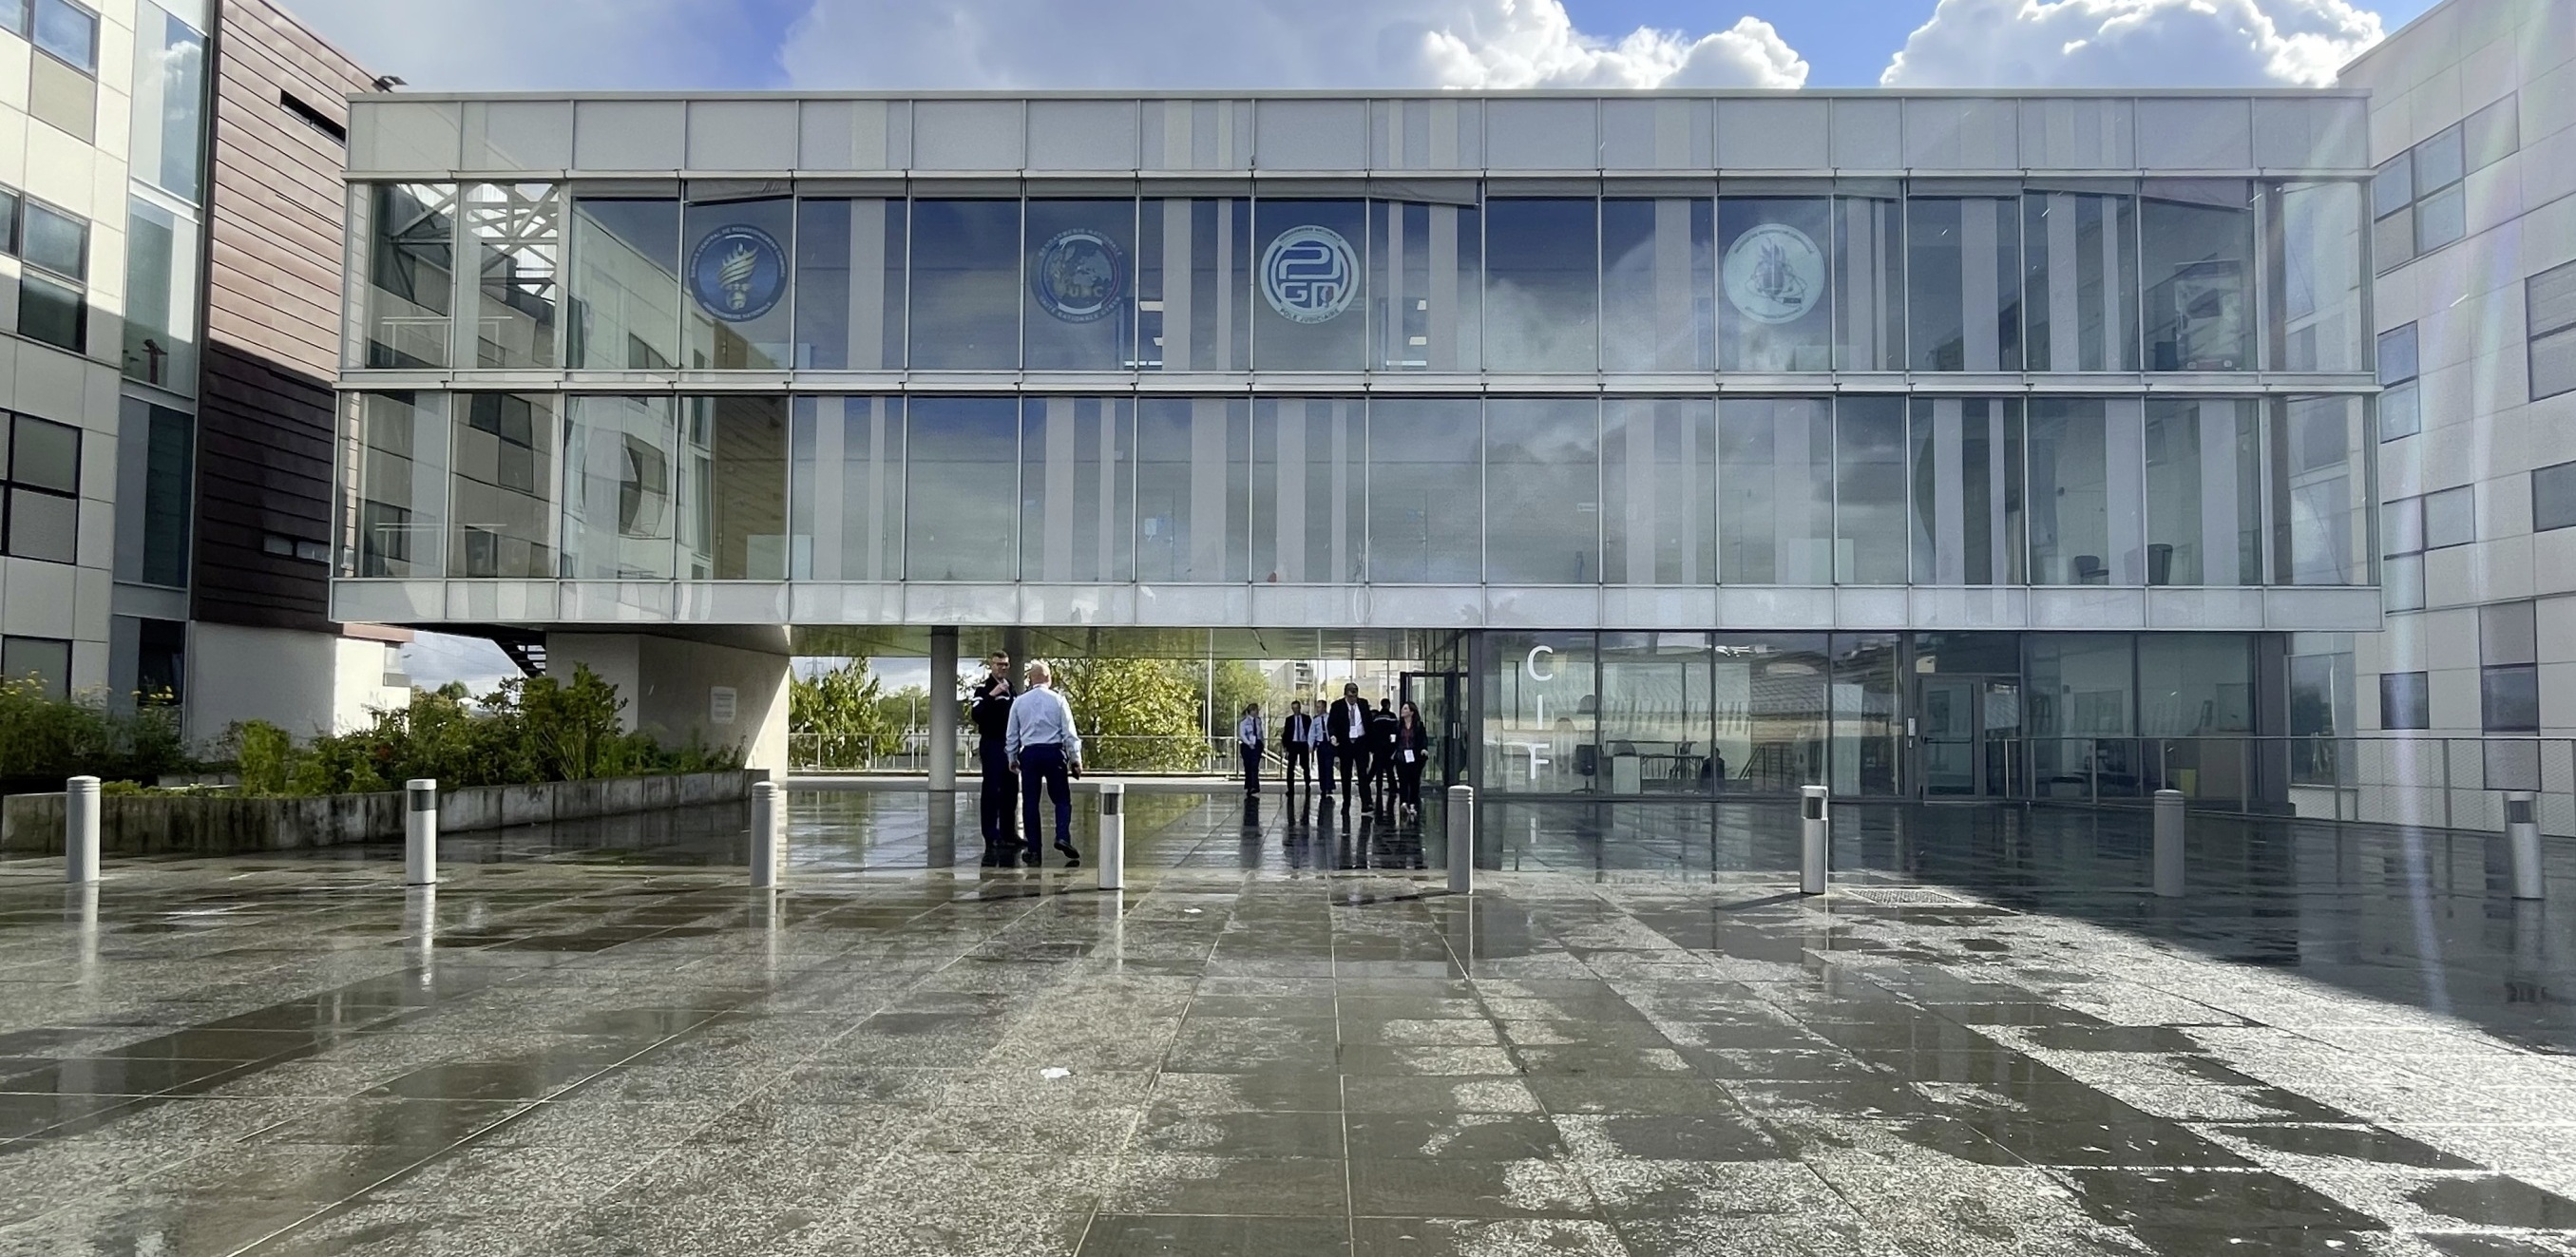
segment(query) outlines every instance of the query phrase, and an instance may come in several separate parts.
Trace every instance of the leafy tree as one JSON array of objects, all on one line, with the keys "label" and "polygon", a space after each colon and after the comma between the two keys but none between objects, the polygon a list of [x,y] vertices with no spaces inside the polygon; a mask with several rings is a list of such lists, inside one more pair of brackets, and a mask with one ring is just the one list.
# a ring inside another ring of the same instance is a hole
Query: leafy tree
[{"label": "leafy tree", "polygon": [[[1229,739],[1246,704],[1259,704],[1265,725],[1274,726],[1285,707],[1270,691],[1267,678],[1250,662],[1243,660],[1222,660],[1215,663],[1212,672],[1214,701],[1212,706],[1213,726],[1211,733],[1216,738]],[[1204,667],[1200,674],[1202,687],[1206,686],[1210,673]]]},{"label": "leafy tree", "polygon": [[1092,658],[1050,662],[1056,686],[1070,704],[1086,745],[1086,767],[1111,772],[1169,772],[1197,770],[1202,764],[1198,679],[1188,665],[1162,660]]},{"label": "leafy tree", "polygon": [[791,735],[801,739],[810,734],[815,744],[816,765],[838,767],[862,767],[899,750],[906,721],[903,703],[891,703],[864,658],[850,658],[837,667],[806,677],[791,677],[789,726]]}]

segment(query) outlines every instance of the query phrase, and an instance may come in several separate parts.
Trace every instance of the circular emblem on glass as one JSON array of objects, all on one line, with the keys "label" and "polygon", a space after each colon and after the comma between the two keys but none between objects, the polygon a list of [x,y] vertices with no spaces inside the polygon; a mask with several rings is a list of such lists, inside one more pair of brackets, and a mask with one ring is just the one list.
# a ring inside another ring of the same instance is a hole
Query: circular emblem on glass
[{"label": "circular emblem on glass", "polygon": [[737,224],[719,228],[703,239],[692,253],[688,269],[692,298],[706,313],[720,320],[735,323],[751,321],[769,313],[785,294],[787,272],[783,250],[774,237],[754,226]]},{"label": "circular emblem on glass", "polygon": [[1283,232],[1264,251],[1259,270],[1264,298],[1279,315],[1295,323],[1318,324],[1335,318],[1349,307],[1357,292],[1358,257],[1345,237],[1328,228],[1308,224]]},{"label": "circular emblem on glass", "polygon": [[1745,231],[1728,250],[1722,262],[1722,282],[1730,303],[1746,317],[1766,325],[1793,322],[1810,312],[1825,291],[1825,266],[1823,252],[1808,235],[1786,224],[1764,223]]},{"label": "circular emblem on glass", "polygon": [[1076,324],[1097,321],[1115,312],[1124,298],[1127,279],[1126,262],[1119,247],[1103,233],[1085,228],[1074,228],[1055,234],[1038,249],[1030,274],[1031,293],[1041,307],[1058,320]]}]

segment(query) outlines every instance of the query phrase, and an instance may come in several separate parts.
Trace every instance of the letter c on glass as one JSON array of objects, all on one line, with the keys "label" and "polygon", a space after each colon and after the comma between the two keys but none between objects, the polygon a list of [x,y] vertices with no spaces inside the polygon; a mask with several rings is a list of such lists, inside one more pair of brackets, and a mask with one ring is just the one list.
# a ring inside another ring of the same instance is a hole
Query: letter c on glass
[{"label": "letter c on glass", "polygon": [[1553,679],[1555,672],[1541,673],[1538,667],[1540,654],[1554,654],[1553,648],[1545,645],[1537,645],[1530,650],[1525,661],[1525,671],[1532,680],[1544,682]]}]

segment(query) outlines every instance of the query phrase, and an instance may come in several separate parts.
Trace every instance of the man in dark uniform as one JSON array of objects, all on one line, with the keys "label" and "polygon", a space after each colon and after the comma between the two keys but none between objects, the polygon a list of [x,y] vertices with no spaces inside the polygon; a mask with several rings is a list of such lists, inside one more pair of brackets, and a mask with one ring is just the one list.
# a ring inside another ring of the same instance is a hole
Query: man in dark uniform
[{"label": "man in dark uniform", "polygon": [[1369,715],[1366,726],[1368,753],[1367,788],[1372,810],[1384,815],[1389,809],[1396,779],[1395,765],[1399,728],[1399,722],[1389,699],[1382,698],[1378,708]]},{"label": "man in dark uniform", "polygon": [[982,865],[1015,868],[1018,846],[1014,813],[1019,803],[1017,779],[1008,759],[1005,741],[1013,695],[1009,657],[998,650],[986,658],[987,673],[975,683],[970,715],[979,737],[978,751],[981,774],[980,819],[985,846]]}]

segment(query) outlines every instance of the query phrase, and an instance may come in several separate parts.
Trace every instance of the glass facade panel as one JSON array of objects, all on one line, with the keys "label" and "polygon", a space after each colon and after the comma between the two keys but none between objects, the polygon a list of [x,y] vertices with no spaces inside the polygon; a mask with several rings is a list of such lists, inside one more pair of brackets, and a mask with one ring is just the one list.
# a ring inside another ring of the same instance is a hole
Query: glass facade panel
[{"label": "glass facade panel", "polygon": [[1905,252],[1903,242],[1903,201],[1890,197],[1838,197],[1834,202],[1833,256],[1835,293],[1833,303],[1835,368],[1852,371],[1896,371],[1906,367]]},{"label": "glass facade panel", "polygon": [[789,248],[794,228],[794,202],[785,196],[759,199],[691,202],[686,206],[684,248],[686,362],[693,369],[781,370],[793,365]]},{"label": "glass facade panel", "polygon": [[1731,399],[1721,401],[1719,421],[1721,582],[1729,584],[1826,585],[1833,579],[1833,472],[1831,403],[1821,398]]},{"label": "glass facade panel", "polygon": [[1473,584],[1482,574],[1482,479],[1479,404],[1473,400],[1407,400],[1378,400],[1370,404],[1367,429],[1368,579],[1375,583]]},{"label": "glass facade panel", "polygon": [[2366,326],[2363,310],[2363,221],[2360,186],[2350,183],[2270,185],[2266,186],[2267,278],[2271,294],[2268,336],[2271,366],[2281,370],[2315,372],[2356,372],[2366,370]]},{"label": "glass facade panel", "polygon": [[451,486],[449,575],[476,578],[552,579],[559,573],[554,544],[556,482],[552,452],[557,433],[556,397],[542,394],[473,393],[456,395],[465,409],[465,423],[456,425]]},{"label": "glass facade panel", "polygon": [[1597,369],[1600,292],[1597,202],[1591,199],[1495,199],[1486,203],[1485,346],[1487,367],[1500,372],[1589,372]]},{"label": "glass facade panel", "polygon": [[1031,370],[1130,370],[1137,362],[1134,300],[1136,201],[1124,198],[1088,200],[1030,200],[1025,210],[1026,272],[1023,312],[1023,364]]},{"label": "glass facade panel", "polygon": [[2297,397],[2275,400],[2267,441],[2275,531],[2274,583],[2297,585],[2362,585],[2372,580],[2368,511],[2372,493],[2368,455],[2374,444],[2363,427],[2363,401],[2352,397]]},{"label": "glass facade panel", "polygon": [[1136,437],[1132,402],[1127,399],[1054,396],[1022,400],[1020,492],[1021,580],[1060,583],[1132,580]]},{"label": "glass facade panel", "polygon": [[1589,584],[1601,581],[1601,473],[1598,401],[1586,397],[1543,400],[1497,399],[1485,405],[1487,513],[1484,580],[1497,584]]},{"label": "glass facade panel", "polygon": [[2254,215],[2248,184],[2232,180],[2150,180],[2144,186],[2141,213],[2145,291],[2144,324],[2148,371],[2236,371],[2253,369],[2254,271]]},{"label": "glass facade panel", "polygon": [[1715,656],[1705,633],[1604,633],[1599,638],[1598,769],[1592,779],[1604,793],[1615,795],[1666,794],[1705,795],[1714,787],[1715,767],[1712,745]]},{"label": "glass facade panel", "polygon": [[1840,585],[1902,585],[1908,583],[1907,416],[1903,397],[1846,397],[1836,402],[1836,528],[1833,580]]},{"label": "glass facade panel", "polygon": [[1601,704],[1596,687],[1595,638],[1591,633],[1547,634],[1495,633],[1486,635],[1489,664],[1482,686],[1484,782],[1499,793],[1588,794],[1604,787],[1598,736]]},{"label": "glass facade panel", "polygon": [[671,370],[679,364],[680,214],[677,200],[576,198],[572,210],[573,314],[567,358],[571,368],[601,370]]},{"label": "glass facade panel", "polygon": [[2138,364],[2138,266],[2135,198],[2129,195],[2035,190],[2024,196],[2028,365],[2032,371],[2135,371]]},{"label": "glass facade panel", "polygon": [[1823,199],[1722,197],[1717,204],[1719,243],[1719,368],[1762,372],[1823,371],[1831,368],[1833,336],[1827,247],[1832,239],[1830,201]]},{"label": "glass facade panel", "polygon": [[1701,585],[1713,583],[1717,576],[1716,513],[1716,452],[1712,404],[1704,400],[1615,399],[1602,402],[1604,581],[1631,585]]},{"label": "glass facade panel", "polygon": [[364,366],[378,368],[442,368],[450,365],[450,317],[455,301],[454,249],[456,187],[448,184],[377,184],[370,191]]},{"label": "glass facade panel", "polygon": [[1912,558],[1914,583],[1926,585],[1973,586],[2023,583],[2027,525],[2023,502],[2023,433],[2021,403],[2005,399],[1918,397],[1911,401]]},{"label": "glass facade panel", "polygon": [[803,370],[873,370],[897,368],[903,364],[907,202],[861,197],[857,199],[805,199],[798,202],[795,243],[797,262],[793,288],[795,319],[792,365]]},{"label": "glass facade panel", "polygon": [[2074,399],[2034,398],[2029,404],[2028,442],[2031,566],[2033,585],[2139,585],[2145,583],[2142,522],[2140,402],[2133,399]]},{"label": "glass facade panel", "polygon": [[2257,404],[2249,399],[2157,399],[2147,402],[2145,423],[2148,539],[2146,580],[2149,585],[2247,586],[2262,583],[2261,442]]},{"label": "glass facade panel", "polygon": [[1018,401],[1007,397],[916,397],[910,400],[907,448],[906,578],[931,581],[1007,581],[1016,570],[1013,523],[1019,507]]},{"label": "glass facade panel", "polygon": [[1899,787],[1906,724],[1899,681],[1901,638],[1888,634],[1836,634],[1832,640],[1831,704],[1832,708],[1831,787],[1838,797],[1895,795]]},{"label": "glass facade panel", "polygon": [[[695,563],[691,578],[726,580],[782,580],[788,571],[787,500],[789,449],[786,398],[772,396],[727,396],[687,399],[686,443],[692,475],[683,501],[695,508],[687,514],[704,522],[684,536],[684,551],[693,550],[704,556]],[[694,547],[686,544],[690,535],[704,540]]]},{"label": "glass facade panel", "polygon": [[904,502],[904,403],[900,397],[795,397],[791,424],[790,575],[794,579],[874,581],[898,580],[902,573]]},{"label": "glass facade panel", "polygon": [[[200,138],[204,128],[206,41],[201,33],[150,3],[136,6],[130,165],[130,173],[192,204],[203,201]],[[0,0],[0,6],[14,6],[17,0]]]},{"label": "glass facade panel", "polygon": [[674,408],[671,398],[575,395],[567,399],[563,453],[565,468],[561,542],[563,575],[577,579],[670,579],[676,577],[681,468]]},{"label": "glass facade panel", "polygon": [[1174,371],[1239,371],[1250,367],[1251,300],[1256,281],[1252,271],[1250,201],[1240,198],[1149,198],[1143,202],[1137,263],[1139,369]]},{"label": "glass facade panel", "polygon": [[1358,583],[1363,577],[1366,421],[1362,402],[1356,399],[1260,398],[1252,401],[1252,570],[1255,580],[1276,583]]},{"label": "glass facade panel", "polygon": [[1370,250],[1374,290],[1371,322],[1379,342],[1375,363],[1382,370],[1455,371],[1476,369],[1481,359],[1481,215],[1473,205],[1372,202]]},{"label": "glass facade panel", "polygon": [[1605,370],[1633,372],[1705,371],[1713,367],[1715,263],[1713,203],[1705,199],[1679,198],[1609,199],[1601,203],[1603,336],[1601,357]]},{"label": "glass facade panel", "polygon": [[477,254],[479,297],[476,332],[478,366],[489,368],[549,368],[556,365],[556,313],[561,236],[556,188],[549,184],[472,184],[465,187],[464,214],[467,232]]},{"label": "glass facade panel", "polygon": [[1356,200],[1264,200],[1256,205],[1254,260],[1259,299],[1255,304],[1252,346],[1256,368],[1272,370],[1362,371],[1367,363],[1367,306],[1360,291],[1366,267],[1366,204]]},{"label": "glass facade panel", "polygon": [[358,433],[354,573],[360,577],[441,577],[448,471],[448,395],[435,393],[377,393],[352,396]]},{"label": "glass facade panel", "polygon": [[2016,199],[1989,197],[1919,197],[1908,200],[1909,365],[1915,370],[1988,372],[2020,370],[2022,365],[2020,209]]},{"label": "glass facade panel", "polygon": [[1711,771],[1722,793],[1794,794],[1801,785],[1824,783],[1829,729],[1829,663],[1826,637],[1819,634],[1750,635],[1720,634],[1716,636],[1714,672],[1714,734]]},{"label": "glass facade panel", "polygon": [[2145,783],[2140,748],[2134,737],[2135,657],[2133,637],[2122,634],[2032,635],[2024,640],[2027,659],[2025,685],[2030,787],[2033,797],[2074,799],[2137,797]]},{"label": "glass facade panel", "polygon": [[909,366],[927,370],[1006,370],[1020,366],[1021,202],[1006,200],[915,200],[911,213]]},{"label": "glass facade panel", "polygon": [[127,313],[123,326],[123,372],[129,378],[184,394],[197,392],[197,339],[196,312],[199,228],[195,221],[172,213],[138,196],[129,199],[127,254]]},{"label": "glass facade panel", "polygon": [[1236,398],[1147,398],[1138,402],[1135,549],[1135,579],[1150,582],[1240,583],[1249,579],[1251,510],[1250,403]]}]

